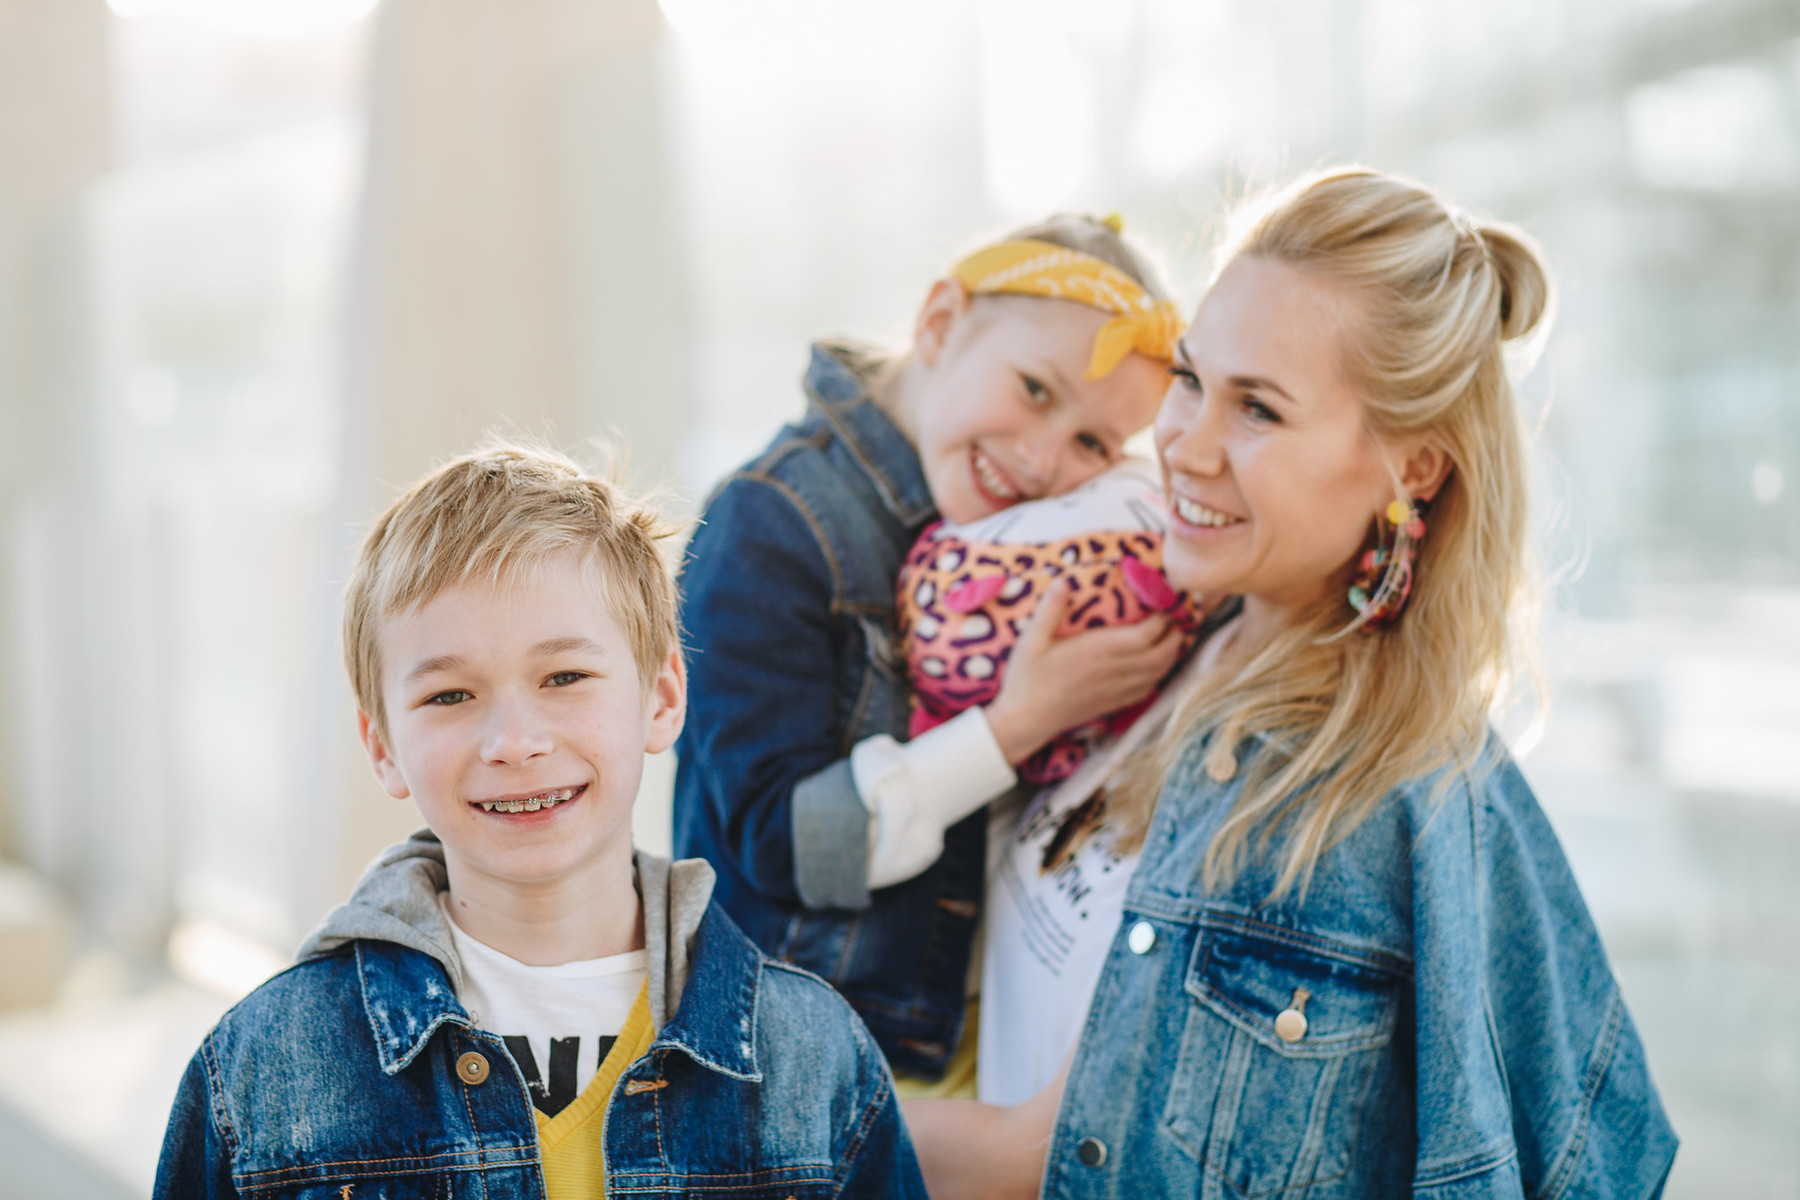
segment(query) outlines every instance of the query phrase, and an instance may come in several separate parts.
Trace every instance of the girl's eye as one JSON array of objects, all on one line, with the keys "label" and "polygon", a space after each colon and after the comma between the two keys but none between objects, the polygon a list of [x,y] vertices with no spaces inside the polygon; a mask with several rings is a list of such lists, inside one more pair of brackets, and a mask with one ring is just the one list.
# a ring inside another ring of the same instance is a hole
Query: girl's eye
[{"label": "girl's eye", "polygon": [[1077,436],[1078,443],[1086,450],[1103,459],[1110,459],[1110,452],[1106,444],[1095,435],[1083,433]]},{"label": "girl's eye", "polygon": [[430,696],[426,703],[430,705],[442,706],[446,707],[462,703],[471,698],[471,694],[463,690],[449,690]]},{"label": "girl's eye", "polygon": [[1028,375],[1021,374],[1020,378],[1027,394],[1033,404],[1041,406],[1047,403],[1049,399],[1048,389],[1038,380]]},{"label": "girl's eye", "polygon": [[587,673],[578,671],[563,671],[551,675],[547,681],[550,686],[557,687],[564,687],[588,677]]}]

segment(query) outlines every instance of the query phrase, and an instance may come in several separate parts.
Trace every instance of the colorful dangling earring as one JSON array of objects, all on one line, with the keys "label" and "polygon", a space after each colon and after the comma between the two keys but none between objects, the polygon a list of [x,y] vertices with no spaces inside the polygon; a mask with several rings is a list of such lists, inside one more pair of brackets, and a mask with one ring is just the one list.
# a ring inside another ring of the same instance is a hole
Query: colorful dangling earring
[{"label": "colorful dangling earring", "polygon": [[1349,604],[1360,614],[1356,623],[1367,630],[1390,625],[1401,614],[1408,600],[1413,582],[1417,547],[1426,535],[1423,501],[1395,499],[1386,510],[1386,524],[1393,530],[1391,542],[1384,536],[1376,547],[1364,552],[1359,560],[1348,594]]}]

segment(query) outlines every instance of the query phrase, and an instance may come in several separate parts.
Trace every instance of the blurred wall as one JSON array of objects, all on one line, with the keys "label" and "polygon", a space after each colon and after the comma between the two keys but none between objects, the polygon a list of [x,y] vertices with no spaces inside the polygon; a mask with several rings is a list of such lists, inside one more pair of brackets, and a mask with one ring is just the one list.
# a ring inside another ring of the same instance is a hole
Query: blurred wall
[{"label": "blurred wall", "polygon": [[[348,320],[347,408],[336,579],[344,578],[361,529],[403,486],[440,460],[468,450],[489,431],[534,437],[599,458],[593,439],[628,429],[612,446],[633,477],[646,484],[669,484],[686,424],[685,293],[666,106],[661,20],[654,0],[526,0],[500,5],[475,0],[388,0],[381,10],[374,52],[367,170]],[[331,864],[298,900],[300,909],[318,912],[344,893],[371,854],[417,823],[416,813],[378,792],[359,749],[347,741],[347,693],[340,683],[325,683],[321,743],[338,747],[336,781],[320,792],[349,798],[323,852]],[[324,672],[335,682],[343,673],[332,655]]]},{"label": "blurred wall", "polygon": [[[98,0],[0,0],[0,522],[0,629],[19,630],[19,507],[44,468],[53,415],[55,357],[48,346],[59,289],[50,265],[50,244],[57,222],[72,200],[109,166],[111,143],[105,6]],[[32,698],[10,682],[19,679],[23,638],[0,638],[0,707],[0,778],[0,855],[43,858],[55,853],[48,844],[33,842],[18,820],[21,743]]]}]

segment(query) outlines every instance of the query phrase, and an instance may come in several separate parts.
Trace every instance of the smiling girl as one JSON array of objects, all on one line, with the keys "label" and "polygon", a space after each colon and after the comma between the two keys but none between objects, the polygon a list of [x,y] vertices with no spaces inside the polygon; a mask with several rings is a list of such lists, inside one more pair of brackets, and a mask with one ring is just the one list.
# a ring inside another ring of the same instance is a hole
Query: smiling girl
[{"label": "smiling girl", "polygon": [[1180,318],[1144,257],[1105,221],[1060,216],[969,255],[932,287],[917,315],[910,351],[891,358],[843,343],[816,345],[806,380],[809,412],[722,484],[707,505],[681,580],[682,614],[692,649],[692,703],[679,745],[674,848],[715,864],[720,902],[763,949],[824,975],[856,1006],[898,1072],[940,1076],[961,1036],[969,960],[984,891],[985,804],[1014,786],[1014,768],[1060,732],[1141,697],[1173,666],[1178,644],[1164,618],[1059,639],[1023,638],[997,698],[907,743],[908,692],[894,637],[895,582],[907,550],[935,517],[966,524],[1020,501],[1069,492],[1120,461],[1126,441],[1153,419]]}]

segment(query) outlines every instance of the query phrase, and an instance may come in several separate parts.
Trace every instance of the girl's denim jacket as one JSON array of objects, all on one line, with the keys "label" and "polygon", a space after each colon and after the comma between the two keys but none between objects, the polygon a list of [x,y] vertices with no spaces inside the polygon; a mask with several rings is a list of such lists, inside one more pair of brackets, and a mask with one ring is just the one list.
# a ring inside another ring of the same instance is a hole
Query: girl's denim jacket
[{"label": "girl's denim jacket", "polygon": [[809,411],[713,493],[694,536],[679,584],[690,671],[689,709],[678,749],[674,834],[677,855],[706,857],[719,872],[718,901],[765,951],[826,977],[860,1013],[897,1071],[940,1073],[960,1034],[969,960],[982,896],[987,816],[981,811],[946,832],[944,855],[920,876],[872,894],[867,887],[868,813],[854,786],[848,755],[857,742],[877,734],[906,738],[909,692],[894,646],[894,587],[904,556],[935,513],[916,452],[841,359],[816,346],[806,380]]},{"label": "girl's denim jacket", "polygon": [[[221,1019],[193,1058],[174,1102],[155,1185],[157,1200],[250,1196],[276,1200],[443,1199],[544,1200],[537,1126],[527,1081],[499,1036],[474,1027],[452,988],[460,971],[436,899],[445,882],[441,847],[427,832],[388,850],[303,950],[304,961],[266,982]],[[655,1041],[616,1083],[604,1117],[609,1197],[925,1198],[924,1188],[882,1057],[838,996],[818,980],[762,956],[709,899],[712,873],[703,862],[670,863],[638,856]]]},{"label": "girl's denim jacket", "polygon": [[1182,757],[1162,794],[1066,1087],[1046,1168],[1047,1198],[1148,1196],[1357,1198],[1646,1197],[1659,1194],[1677,1146],[1593,923],[1549,824],[1507,753],[1491,736],[1483,769],[1404,785],[1319,862],[1308,890],[1268,900],[1279,868],[1273,854],[1253,854],[1237,880],[1211,893],[1199,878],[1204,851],[1238,794],[1258,743],[1241,746],[1237,776],[1221,785],[1201,769],[1207,740],[1200,736]]}]

